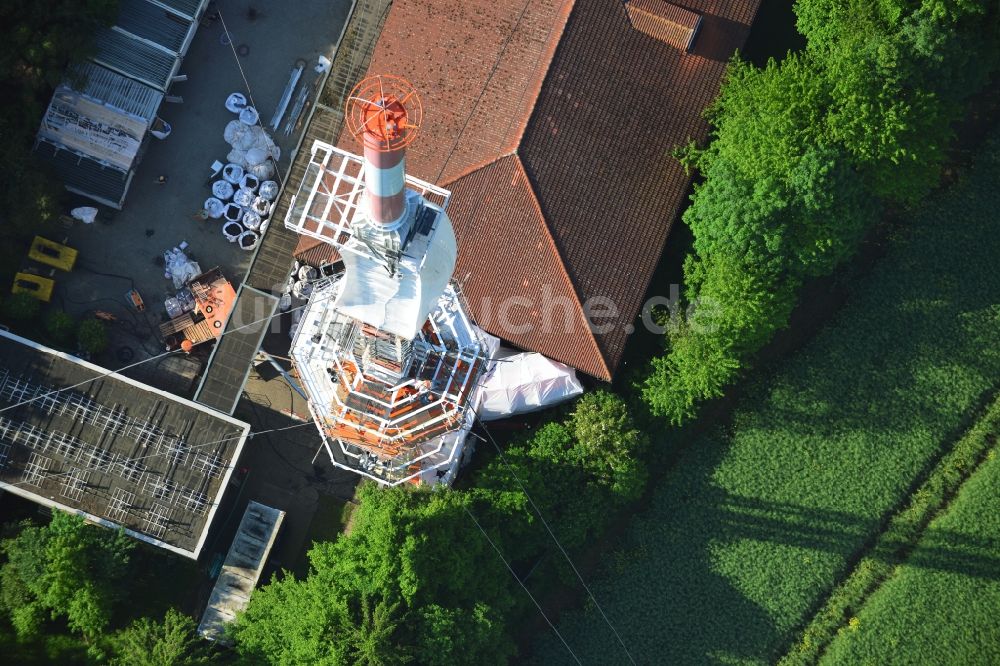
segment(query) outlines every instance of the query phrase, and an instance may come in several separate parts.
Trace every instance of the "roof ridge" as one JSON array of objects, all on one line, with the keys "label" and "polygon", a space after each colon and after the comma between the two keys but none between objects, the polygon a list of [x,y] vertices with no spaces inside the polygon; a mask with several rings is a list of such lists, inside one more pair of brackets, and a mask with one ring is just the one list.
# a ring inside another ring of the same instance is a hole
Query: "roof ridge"
[{"label": "roof ridge", "polygon": [[[530,104],[525,114],[511,114],[510,119],[501,137],[502,143],[495,158],[483,161],[477,166],[467,168],[454,177],[438,182],[442,186],[453,182],[495,162],[505,156],[512,154],[518,150],[534,110],[548,72],[576,0],[559,0],[560,6],[557,15],[563,18],[551,27],[545,38],[546,48],[539,52],[532,71],[538,70],[539,63],[546,63],[535,85],[524,87],[521,92],[520,100],[525,100],[525,93],[531,93],[527,100]],[[519,31],[522,18],[531,4],[531,0],[526,0],[519,16],[494,64],[494,68],[486,79],[481,93],[464,125],[455,139],[452,151],[460,145],[467,128],[482,97],[503,60],[510,42]],[[444,175],[452,156],[450,152],[438,174],[438,178]],[[552,35],[557,26],[558,34]]]},{"label": "roof ridge", "polygon": [[[520,123],[520,130],[512,141],[512,152],[517,153],[522,145],[527,128],[535,112],[538,99],[548,77],[556,54],[576,3],[576,0],[563,0],[563,5],[558,12],[562,17],[559,33],[553,42],[551,34],[547,35],[546,41],[552,45],[539,55],[539,60],[543,54],[547,62],[542,74],[538,79],[537,85],[532,87],[530,112],[524,115]],[[525,88],[525,92],[530,89]]]},{"label": "roof ridge", "polygon": [[603,351],[597,343],[596,338],[590,327],[590,323],[583,306],[577,286],[568,271],[562,254],[557,245],[548,221],[542,210],[535,188],[519,153],[515,152],[511,156],[515,158],[515,164],[527,183],[531,201],[541,221],[547,238],[558,261],[558,265],[571,288],[582,319],[587,326],[586,338],[596,353],[609,381],[612,375]]}]

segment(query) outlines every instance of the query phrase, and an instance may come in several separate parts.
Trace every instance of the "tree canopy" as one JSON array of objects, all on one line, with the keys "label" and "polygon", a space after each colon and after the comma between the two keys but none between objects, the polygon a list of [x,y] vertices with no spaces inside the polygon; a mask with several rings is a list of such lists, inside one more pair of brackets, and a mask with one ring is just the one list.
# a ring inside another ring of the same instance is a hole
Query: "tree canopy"
[{"label": "tree canopy", "polygon": [[778,330],[786,326],[800,286],[808,279],[828,274],[853,254],[864,234],[876,224],[885,205],[911,206],[937,184],[953,122],[961,113],[964,100],[982,86],[1000,62],[1000,6],[990,0],[797,0],[798,29],[808,39],[805,50],[759,68],[735,58],[730,64],[720,94],[706,114],[712,125],[711,142],[705,147],[689,146],[677,155],[702,176],[683,218],[694,234],[693,251],[685,265],[686,299],[713,313],[711,326],[683,320],[669,329],[666,355],[653,361],[642,392],[653,412],[679,423],[694,416],[701,401],[720,395]]},{"label": "tree canopy", "polygon": [[83,59],[90,52],[95,27],[102,25],[110,25],[117,14],[118,0],[51,0],[41,3],[30,0],[8,0],[0,4],[0,24],[5,26],[4,38],[0,44],[0,94],[4,100],[0,113],[0,160],[5,166],[3,182],[0,186],[0,220],[6,232],[16,236],[32,235],[42,225],[54,221],[58,214],[58,204],[61,188],[34,159],[31,150],[44,111],[54,88],[65,77],[67,65]]},{"label": "tree canopy", "polygon": [[195,632],[196,626],[191,618],[172,608],[167,610],[161,623],[149,618],[140,618],[114,635],[109,642],[114,656],[108,661],[113,666],[204,666],[214,661],[206,644]]},{"label": "tree canopy", "polygon": [[46,619],[65,618],[70,629],[90,640],[99,637],[109,624],[113,608],[122,595],[122,580],[125,576],[134,544],[124,533],[86,524],[81,517],[55,510],[50,523],[44,526],[25,524],[17,536],[3,541],[0,548],[7,559],[0,568],[0,607],[7,612],[18,636],[30,637],[38,633]]},{"label": "tree canopy", "polygon": [[505,663],[514,652],[511,625],[531,604],[477,526],[478,522],[507,559],[521,572],[536,570],[531,579],[545,580],[551,573],[566,576],[562,559],[522,490],[522,483],[567,550],[577,550],[609,523],[613,507],[635,499],[645,486],[646,472],[640,455],[649,442],[633,423],[623,402],[611,393],[596,392],[582,398],[563,422],[551,423],[509,445],[503,459],[494,459],[475,475],[476,485],[468,490],[361,487],[352,530],[332,543],[316,543],[309,554],[311,569],[307,577],[299,580],[287,572],[255,592],[246,611],[231,628],[238,650],[246,657],[276,663],[345,664],[402,664]]}]

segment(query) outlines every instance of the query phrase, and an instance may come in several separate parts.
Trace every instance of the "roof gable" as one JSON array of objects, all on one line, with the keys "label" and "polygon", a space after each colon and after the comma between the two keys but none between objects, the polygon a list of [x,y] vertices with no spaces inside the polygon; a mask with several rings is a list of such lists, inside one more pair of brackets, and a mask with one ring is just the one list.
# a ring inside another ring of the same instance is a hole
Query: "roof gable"
[{"label": "roof gable", "polygon": [[[460,3],[447,3],[436,0],[396,0],[386,20],[368,72],[389,72],[405,77],[419,89],[426,119],[419,139],[407,150],[407,172],[431,183],[444,183],[516,149],[572,5],[572,0],[464,0]],[[339,146],[357,151],[357,142],[342,133]]]},{"label": "roof gable", "polygon": [[474,319],[481,327],[524,349],[543,350],[547,356],[578,368],[594,376],[609,380],[611,374],[590,331],[585,314],[547,227],[520,159],[510,154],[452,183],[452,202],[449,208],[461,248],[455,274],[461,282]]},{"label": "roof gable", "polygon": [[663,0],[626,0],[625,8],[631,24],[637,29],[676,48],[686,51],[690,50],[701,22],[700,15]]}]

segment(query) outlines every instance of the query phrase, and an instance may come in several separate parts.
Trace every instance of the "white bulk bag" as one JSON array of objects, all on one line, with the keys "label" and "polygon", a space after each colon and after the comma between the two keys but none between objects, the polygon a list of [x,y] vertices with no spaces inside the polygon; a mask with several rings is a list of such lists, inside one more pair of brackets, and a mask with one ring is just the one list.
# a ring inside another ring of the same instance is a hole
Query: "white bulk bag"
[{"label": "white bulk bag", "polygon": [[272,201],[276,199],[280,189],[278,183],[274,181],[268,180],[261,183],[259,190],[260,197],[268,201]]},{"label": "white bulk bag", "polygon": [[233,185],[225,180],[218,180],[213,183],[212,188],[213,196],[223,202],[228,200],[233,196],[234,190]]},{"label": "white bulk bag", "polygon": [[204,204],[204,209],[208,214],[210,218],[217,219],[222,216],[225,206],[221,200],[215,197],[207,198]]}]

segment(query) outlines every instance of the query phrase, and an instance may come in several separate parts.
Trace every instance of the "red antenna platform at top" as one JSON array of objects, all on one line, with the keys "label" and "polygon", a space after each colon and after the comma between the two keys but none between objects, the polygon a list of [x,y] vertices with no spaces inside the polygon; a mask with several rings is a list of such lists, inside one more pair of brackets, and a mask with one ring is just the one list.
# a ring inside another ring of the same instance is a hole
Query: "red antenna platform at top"
[{"label": "red antenna platform at top", "polygon": [[414,87],[406,80],[401,77],[389,75],[374,75],[363,80],[356,85],[347,99],[345,117],[348,129],[354,137],[361,139],[366,148],[387,152],[404,148],[415,140],[422,120],[422,104]]}]

